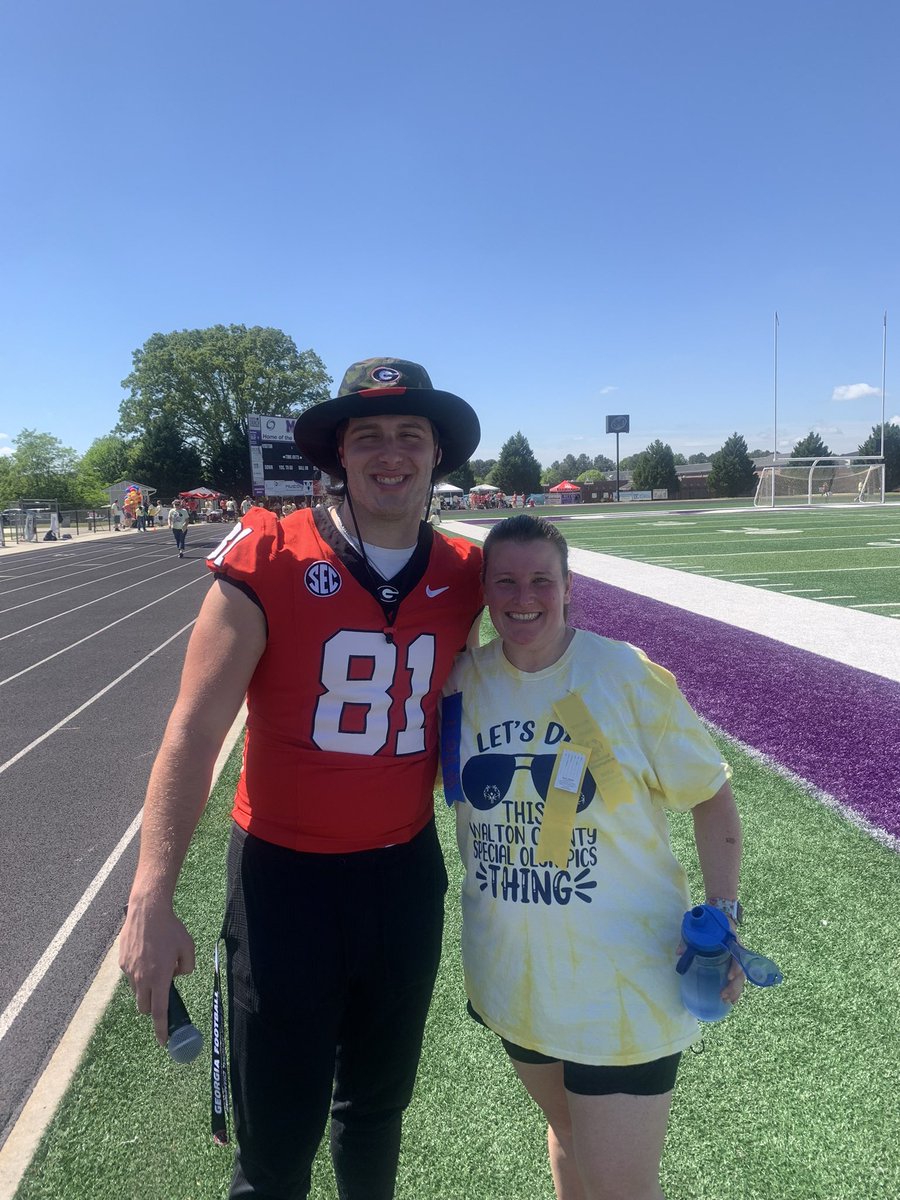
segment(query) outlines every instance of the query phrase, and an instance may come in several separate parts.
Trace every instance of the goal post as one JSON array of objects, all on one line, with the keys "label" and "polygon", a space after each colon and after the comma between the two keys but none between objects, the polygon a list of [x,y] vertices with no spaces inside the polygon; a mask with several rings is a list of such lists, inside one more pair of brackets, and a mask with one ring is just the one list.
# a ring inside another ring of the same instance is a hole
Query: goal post
[{"label": "goal post", "polygon": [[866,503],[883,504],[885,500],[885,465],[883,460],[875,456],[844,457],[786,459],[764,467],[760,471],[754,502],[755,507],[810,506],[826,503]]}]

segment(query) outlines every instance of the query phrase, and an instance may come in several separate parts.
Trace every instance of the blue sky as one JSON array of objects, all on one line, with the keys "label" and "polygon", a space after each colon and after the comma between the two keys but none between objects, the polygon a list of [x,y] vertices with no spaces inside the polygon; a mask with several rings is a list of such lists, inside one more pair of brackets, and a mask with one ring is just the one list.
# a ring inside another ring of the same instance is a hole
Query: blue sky
[{"label": "blue sky", "polygon": [[127,0],[6,6],[0,25],[0,102],[7,115],[0,144],[0,452],[23,427],[50,432],[80,452],[114,427],[132,354],[152,333],[230,323],[277,326],[320,355],[336,382],[354,359],[385,353],[424,362],[436,384],[469,398],[483,421],[479,457],[491,457],[520,429],[544,466],[568,453],[614,453],[615,439],[604,432],[606,413],[630,413],[632,433],[620,442],[623,457],[658,437],[685,454],[716,449],[736,429],[754,447],[771,447],[773,427],[773,312],[779,311],[778,438],[782,452],[813,427],[836,452],[855,448],[881,418],[882,314],[888,310],[887,417],[900,421],[898,330],[900,323],[896,56],[900,19],[896,0],[757,0],[752,4],[647,0],[432,4],[409,0],[254,0]]}]

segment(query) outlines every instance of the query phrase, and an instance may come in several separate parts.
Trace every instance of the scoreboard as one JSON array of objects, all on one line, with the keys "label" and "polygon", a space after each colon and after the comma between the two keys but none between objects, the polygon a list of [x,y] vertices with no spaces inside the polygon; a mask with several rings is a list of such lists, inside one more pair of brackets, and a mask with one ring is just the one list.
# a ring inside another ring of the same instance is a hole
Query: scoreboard
[{"label": "scoreboard", "polygon": [[248,418],[248,433],[253,496],[292,496],[317,494],[320,472],[299,453],[293,438],[294,418],[287,417],[250,414]]}]

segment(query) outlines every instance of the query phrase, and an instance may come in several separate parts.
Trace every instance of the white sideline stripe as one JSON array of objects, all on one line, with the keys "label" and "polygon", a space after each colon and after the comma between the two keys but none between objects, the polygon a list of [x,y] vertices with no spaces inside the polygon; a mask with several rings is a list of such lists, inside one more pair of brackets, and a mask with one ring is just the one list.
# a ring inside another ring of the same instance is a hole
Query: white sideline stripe
[{"label": "white sideline stripe", "polygon": [[[805,597],[767,591],[764,584],[751,586],[697,575],[688,576],[676,570],[569,547],[570,568],[587,577],[743,629],[900,683],[900,643],[892,617],[819,602]],[[488,529],[467,522],[446,522],[448,532],[483,542]]]},{"label": "white sideline stripe", "polygon": [[195,583],[204,580],[205,576],[197,576],[189,582],[129,613],[96,630],[75,642],[63,647],[40,661],[34,663],[11,676],[0,680],[1,687],[46,664],[62,654],[74,649],[95,637],[99,636],[123,622],[129,620],[142,612],[154,607],[166,599],[191,586]]},{"label": "white sideline stripe", "polygon": [[27,745],[11,758],[0,765],[0,775],[63,727],[117,685],[195,624],[195,618],[162,643],[81,705],[70,713],[51,728]]},{"label": "white sideline stripe", "polygon": [[186,563],[182,563],[177,566],[135,582],[118,590],[59,613],[5,635],[0,635],[0,642],[7,639],[32,630],[52,621],[81,610],[85,608],[112,598],[136,587],[141,587],[146,583],[176,571],[182,570]]},{"label": "white sideline stripe", "polygon": [[[77,1069],[94,1030],[110,1002],[121,975],[118,965],[118,936],[104,959],[92,983],[0,1151],[0,1200],[12,1200],[21,1180]],[[213,769],[211,791],[216,785],[226,762],[243,729],[247,707],[243,705],[226,737]],[[136,819],[139,825],[142,810]]]},{"label": "white sideline stripe", "polygon": [[892,602],[872,603],[855,604],[848,607],[855,609],[876,608],[896,607],[900,606],[900,601],[896,601]]}]

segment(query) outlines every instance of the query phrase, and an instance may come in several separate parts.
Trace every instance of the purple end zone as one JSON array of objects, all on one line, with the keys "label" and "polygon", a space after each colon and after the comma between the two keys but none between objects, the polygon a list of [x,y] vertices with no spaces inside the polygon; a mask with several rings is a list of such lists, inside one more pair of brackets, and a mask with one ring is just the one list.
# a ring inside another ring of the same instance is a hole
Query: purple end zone
[{"label": "purple end zone", "polygon": [[764,753],[894,836],[900,836],[900,684],[705,616],[699,615],[578,575],[573,593],[571,620],[578,627],[636,645],[674,674],[695,710],[729,734]]}]

